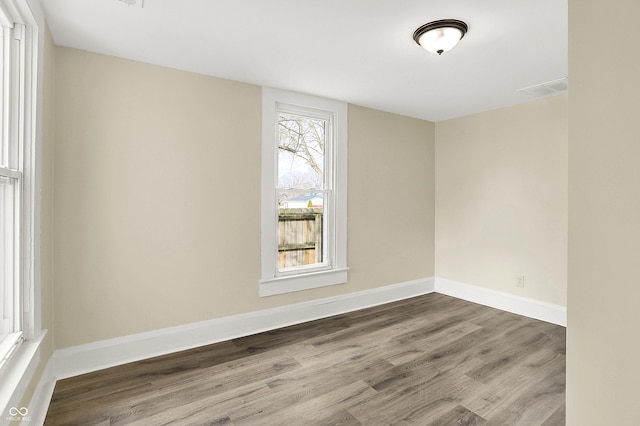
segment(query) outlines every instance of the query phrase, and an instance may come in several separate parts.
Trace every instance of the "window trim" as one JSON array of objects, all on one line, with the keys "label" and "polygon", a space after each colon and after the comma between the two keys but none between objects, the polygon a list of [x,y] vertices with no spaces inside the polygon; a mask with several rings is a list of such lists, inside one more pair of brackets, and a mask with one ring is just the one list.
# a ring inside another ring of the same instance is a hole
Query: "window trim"
[{"label": "window trim", "polygon": [[44,71],[42,66],[44,54],[44,16],[39,0],[0,0],[1,12],[8,21],[24,25],[23,50],[24,67],[23,80],[23,94],[21,107],[22,119],[20,126],[22,141],[21,164],[22,180],[22,239],[21,264],[23,298],[22,303],[23,338],[13,348],[9,358],[0,370],[0,412],[4,412],[9,405],[19,403],[24,397],[24,393],[37,368],[38,359],[50,356],[42,351],[47,349],[42,343],[48,331],[42,329],[42,315],[40,253],[41,178],[40,171],[40,161],[43,124],[41,120],[43,92],[41,88],[43,83]]},{"label": "window trim", "polygon": [[[344,283],[347,283],[347,169],[348,105],[343,102],[271,88],[262,87],[262,141],[261,218],[261,278],[259,282],[259,293],[261,297]],[[332,226],[327,234],[331,241],[330,265],[320,268],[302,268],[299,273],[278,273],[277,235],[275,218],[277,214],[276,202],[278,150],[276,140],[279,105],[283,105],[287,110],[291,108],[298,109],[303,113],[304,109],[324,111],[332,114],[333,127],[332,168],[331,174],[333,197],[334,202],[324,214],[330,214]]]},{"label": "window trim", "polygon": [[19,52],[12,52],[18,65],[16,80],[12,85],[10,107],[13,111],[15,118],[11,120],[14,128],[8,132],[17,139],[17,172],[11,173],[6,169],[4,174],[12,174],[19,179],[21,187],[20,195],[19,236],[19,277],[20,335],[17,339],[11,338],[13,342],[7,358],[18,352],[17,349],[24,340],[33,340],[40,331],[39,319],[35,305],[37,290],[37,266],[36,257],[39,240],[37,229],[39,214],[38,196],[40,187],[36,172],[38,122],[37,117],[38,96],[37,85],[39,80],[38,57],[40,52],[39,25],[37,15],[38,9],[34,12],[31,4],[25,0],[16,0],[3,4],[0,12],[2,25],[17,28],[21,42]]}]

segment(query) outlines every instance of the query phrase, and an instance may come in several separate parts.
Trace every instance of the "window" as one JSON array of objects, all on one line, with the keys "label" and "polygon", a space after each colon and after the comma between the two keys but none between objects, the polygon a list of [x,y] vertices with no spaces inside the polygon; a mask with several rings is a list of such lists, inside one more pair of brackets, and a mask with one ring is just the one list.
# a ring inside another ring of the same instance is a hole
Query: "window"
[{"label": "window", "polygon": [[346,200],[347,108],[345,103],[289,92],[263,88],[262,203],[262,275],[260,283],[260,295],[264,296],[342,283],[347,281],[346,246]]},{"label": "window", "polygon": [[24,1],[0,4],[0,122],[0,369],[25,337],[33,335],[33,312],[31,305],[33,294],[33,207],[34,181],[33,177],[34,163],[32,116],[30,110],[33,104],[30,98],[34,91],[31,85],[36,76],[31,76],[33,61],[31,56],[35,49],[30,44],[33,40],[33,28],[25,24],[21,17],[27,16],[28,6]]},{"label": "window", "polygon": [[278,105],[278,127],[277,142],[278,147],[277,169],[278,181],[276,187],[278,218],[277,238],[278,242],[278,259],[277,274],[284,275],[325,267],[330,264],[329,257],[327,230],[331,227],[330,216],[324,214],[325,200],[329,201],[332,194],[326,169],[331,169],[331,155],[327,151],[332,145],[331,140],[333,123],[331,115],[321,111],[303,110],[283,105]]}]

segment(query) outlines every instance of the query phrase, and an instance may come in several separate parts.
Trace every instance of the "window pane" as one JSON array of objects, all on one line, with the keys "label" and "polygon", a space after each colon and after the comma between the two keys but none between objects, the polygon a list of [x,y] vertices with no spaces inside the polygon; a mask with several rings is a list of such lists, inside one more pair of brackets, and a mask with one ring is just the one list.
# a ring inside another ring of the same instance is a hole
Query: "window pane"
[{"label": "window pane", "polygon": [[5,103],[8,99],[8,109],[5,113],[6,117],[7,129],[5,129],[7,148],[7,155],[4,161],[9,168],[20,169],[19,162],[20,122],[22,114],[20,112],[21,106],[20,93],[21,77],[25,74],[21,66],[21,41],[13,35],[23,27],[16,23],[14,27],[9,33],[5,33],[5,40],[9,39],[10,43],[4,47],[10,46],[5,55],[4,60],[9,62],[9,67],[5,66],[5,70],[10,69],[5,77],[9,82],[10,89],[8,93],[3,93]]},{"label": "window pane", "polygon": [[325,189],[325,183],[324,178],[325,174],[324,167],[325,137],[327,124],[327,120],[283,113],[279,113],[278,118],[278,188],[310,189]]},{"label": "window pane", "polygon": [[278,116],[278,194],[278,270],[283,271],[305,267],[314,267],[321,266],[325,260],[323,239],[327,220],[324,210],[326,193],[324,156],[328,121],[324,119],[295,114],[280,112]]},{"label": "window pane", "polygon": [[279,206],[278,211],[278,267],[280,271],[292,268],[298,268],[312,265],[317,266],[324,263],[324,249],[323,245],[325,225],[324,204],[325,196],[324,192],[314,192],[288,191],[278,191]]},{"label": "window pane", "polygon": [[0,342],[11,333],[15,331],[16,325],[15,317],[16,293],[16,284],[15,261],[14,253],[16,249],[15,230],[15,206],[16,190],[17,180],[0,176]]}]

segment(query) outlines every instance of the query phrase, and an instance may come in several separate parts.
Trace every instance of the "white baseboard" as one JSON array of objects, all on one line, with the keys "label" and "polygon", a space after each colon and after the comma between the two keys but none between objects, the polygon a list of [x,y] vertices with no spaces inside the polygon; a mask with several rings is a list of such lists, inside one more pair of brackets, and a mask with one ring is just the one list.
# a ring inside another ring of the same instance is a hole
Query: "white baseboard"
[{"label": "white baseboard", "polygon": [[564,307],[489,289],[445,279],[432,277],[328,298],[226,317],[85,344],[55,351],[53,356],[54,366],[53,375],[57,380],[127,363],[249,335],[370,307],[429,293],[436,292],[491,307],[560,325],[566,326],[566,308]]},{"label": "white baseboard", "polygon": [[54,377],[58,380],[131,362],[245,336],[370,307],[434,292],[434,278],[426,278],[328,298],[195,323],[132,335],[56,350],[53,355],[54,367]]},{"label": "white baseboard", "polygon": [[328,298],[237,315],[111,339],[68,348],[55,351],[42,375],[40,382],[29,404],[29,409],[35,424],[43,423],[56,381],[62,379],[127,363],[288,326],[435,292],[567,327],[565,307],[442,278],[431,277]]},{"label": "white baseboard", "polygon": [[519,296],[468,284],[458,282],[442,278],[435,278],[435,292],[491,307],[548,322],[566,327],[567,321],[567,311],[566,307]]},{"label": "white baseboard", "polygon": [[40,378],[39,382],[29,403],[28,406],[30,418],[30,424],[39,425],[43,425],[45,420],[46,416],[54,390],[56,382],[54,374],[54,361],[52,356],[48,362]]}]

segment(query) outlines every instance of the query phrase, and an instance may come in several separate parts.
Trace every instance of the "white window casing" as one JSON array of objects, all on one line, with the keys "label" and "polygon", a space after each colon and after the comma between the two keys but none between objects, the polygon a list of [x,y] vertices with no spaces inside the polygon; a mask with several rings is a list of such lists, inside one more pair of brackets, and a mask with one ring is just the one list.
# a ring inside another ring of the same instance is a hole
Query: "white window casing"
[{"label": "white window casing", "polygon": [[[259,296],[267,296],[319,287],[347,283],[347,142],[348,108],[346,103],[297,93],[268,88],[262,88],[262,128],[261,239],[261,278],[259,284]],[[324,211],[326,227],[323,231],[324,258],[322,263],[298,268],[278,269],[278,202],[277,198],[278,128],[278,115],[281,113],[291,114],[322,119],[329,123],[324,154],[326,187],[321,191],[324,198]]]},{"label": "white window casing", "polygon": [[0,371],[10,356],[16,353],[23,340],[33,339],[40,330],[36,330],[34,302],[35,294],[36,236],[36,220],[35,215],[38,191],[36,187],[36,100],[38,37],[38,26],[30,4],[23,0],[0,0],[0,25],[3,35],[0,50],[2,57],[0,76],[2,86],[0,112],[2,122],[0,136],[0,214],[3,239],[0,251],[3,278],[2,286],[4,306],[0,310],[0,318],[6,326],[4,336],[0,341]]}]

